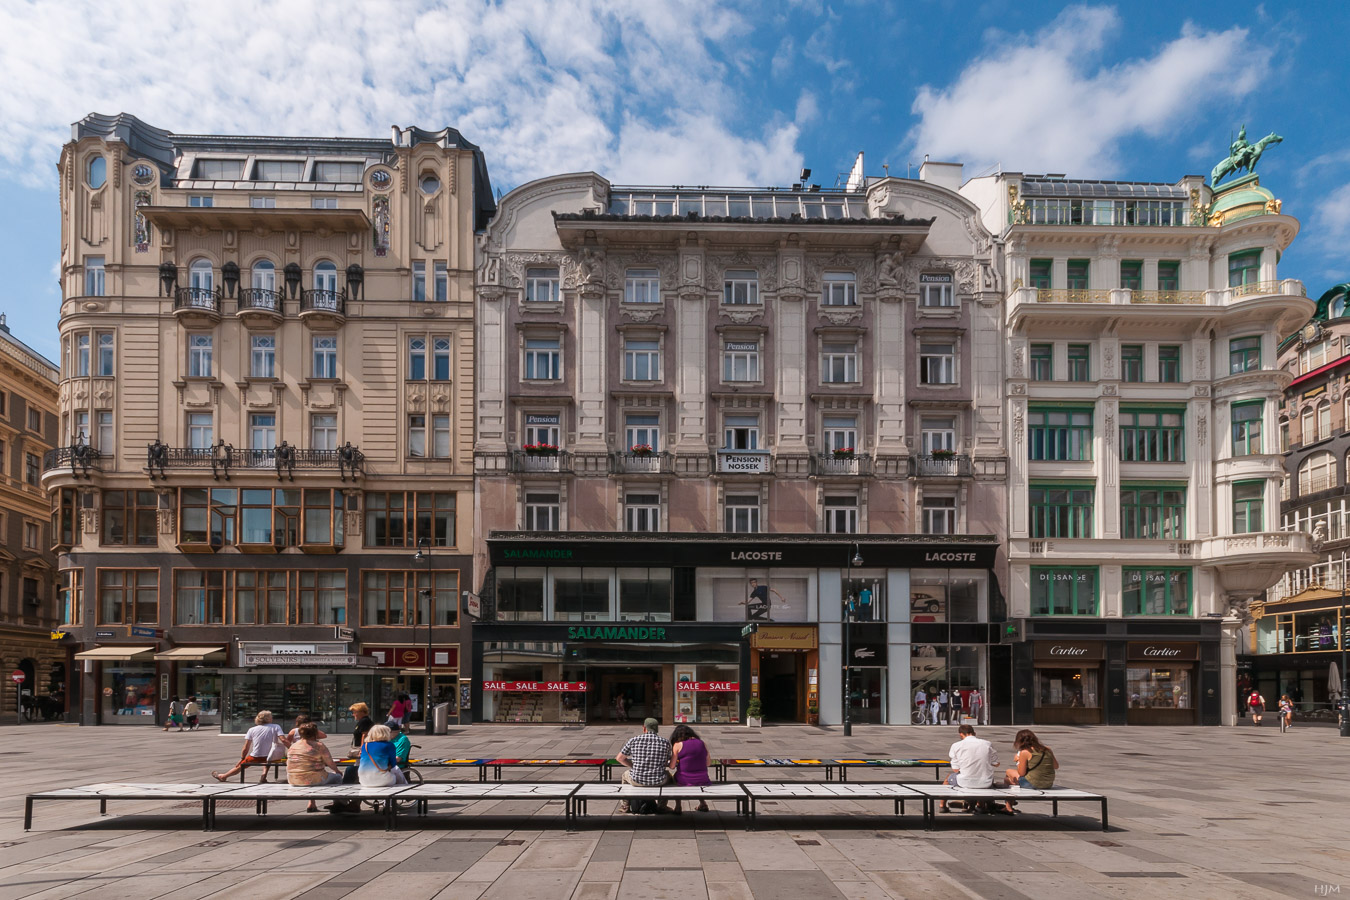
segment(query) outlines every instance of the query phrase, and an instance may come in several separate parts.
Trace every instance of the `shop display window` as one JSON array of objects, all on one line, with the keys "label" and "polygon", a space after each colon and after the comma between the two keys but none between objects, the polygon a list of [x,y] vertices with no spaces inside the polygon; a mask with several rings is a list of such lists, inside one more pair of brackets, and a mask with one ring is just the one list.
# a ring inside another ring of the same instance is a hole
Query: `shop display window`
[{"label": "shop display window", "polygon": [[506,567],[498,570],[497,597],[497,617],[499,621],[542,621],[544,616],[544,569],[517,569]]},{"label": "shop display window", "polygon": [[151,666],[142,667],[138,666],[115,667],[105,666],[103,670],[102,719],[106,724],[154,724],[157,699],[155,669]]},{"label": "shop display window", "polygon": [[1127,668],[1127,688],[1130,709],[1190,709],[1194,705],[1191,682],[1192,670],[1190,666],[1146,667],[1132,667]]},{"label": "shop display window", "polygon": [[1100,707],[1100,697],[1098,688],[1099,668],[1038,668],[1036,670],[1037,689],[1036,704],[1038,708],[1059,708],[1086,709]]},{"label": "shop display window", "polygon": [[679,723],[732,724],[739,722],[739,669],[735,666],[676,666],[675,722]]},{"label": "shop display window", "polygon": [[[739,570],[707,570],[712,592],[712,617],[714,621],[800,622],[807,619],[808,598],[813,588],[814,577],[784,570],[743,569]],[[706,576],[701,569],[700,579]]]},{"label": "shop display window", "polygon": [[881,571],[875,572],[862,572],[854,569],[845,592],[853,598],[853,622],[887,621],[886,586],[885,573]]}]

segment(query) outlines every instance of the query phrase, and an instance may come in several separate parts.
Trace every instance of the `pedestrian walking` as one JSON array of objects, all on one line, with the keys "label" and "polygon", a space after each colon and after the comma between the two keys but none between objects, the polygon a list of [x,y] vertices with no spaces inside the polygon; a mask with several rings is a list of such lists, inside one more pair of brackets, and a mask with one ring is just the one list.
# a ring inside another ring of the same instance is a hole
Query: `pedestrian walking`
[{"label": "pedestrian walking", "polygon": [[1265,705],[1265,698],[1254,688],[1248,698],[1248,706],[1251,713],[1254,726],[1260,727]]},{"label": "pedestrian walking", "polygon": [[195,696],[190,696],[184,706],[183,713],[188,730],[193,731],[198,730],[200,718],[200,707]]},{"label": "pedestrian walking", "polygon": [[1287,693],[1281,697],[1279,704],[1279,710],[1281,730],[1283,732],[1292,727],[1292,721],[1294,709],[1294,702]]},{"label": "pedestrian walking", "polygon": [[184,731],[183,724],[184,720],[183,709],[183,704],[177,696],[173,696],[169,704],[168,715],[163,729],[166,733],[171,725],[176,727],[179,732]]}]

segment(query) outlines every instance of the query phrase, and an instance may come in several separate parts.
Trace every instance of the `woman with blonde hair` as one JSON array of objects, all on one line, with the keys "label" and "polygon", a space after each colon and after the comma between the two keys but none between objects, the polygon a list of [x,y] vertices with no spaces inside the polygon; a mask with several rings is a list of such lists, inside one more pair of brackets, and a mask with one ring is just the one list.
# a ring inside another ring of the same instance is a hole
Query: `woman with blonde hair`
[{"label": "woman with blonde hair", "polygon": [[362,746],[358,762],[358,777],[360,785],[374,787],[384,787],[408,783],[398,766],[397,756],[391,729],[384,725],[375,725],[370,729]]},{"label": "woman with blonde hair", "polygon": [[278,755],[282,732],[281,727],[273,723],[273,713],[269,710],[262,710],[255,717],[255,725],[246,733],[240,761],[225,773],[211,772],[212,776],[222,782],[237,774],[247,765],[264,765],[264,770],[260,782],[267,782],[266,763]]}]

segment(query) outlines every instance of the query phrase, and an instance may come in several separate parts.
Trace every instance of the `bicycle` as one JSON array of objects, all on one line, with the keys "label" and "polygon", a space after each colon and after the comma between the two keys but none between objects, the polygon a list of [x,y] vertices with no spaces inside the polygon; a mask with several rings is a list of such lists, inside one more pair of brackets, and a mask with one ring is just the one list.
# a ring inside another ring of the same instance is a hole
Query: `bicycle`
[{"label": "bicycle", "polygon": [[1280,710],[1279,720],[1281,733],[1285,733],[1292,725],[1293,709]]}]

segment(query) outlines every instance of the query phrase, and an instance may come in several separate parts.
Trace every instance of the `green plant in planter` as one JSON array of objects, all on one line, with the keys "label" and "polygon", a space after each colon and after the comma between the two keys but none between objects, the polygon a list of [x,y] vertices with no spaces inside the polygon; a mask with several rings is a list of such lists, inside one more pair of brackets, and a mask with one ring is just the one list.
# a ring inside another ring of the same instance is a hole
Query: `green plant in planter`
[{"label": "green plant in planter", "polygon": [[938,450],[933,450],[931,455],[934,459],[945,460],[949,460],[954,458],[956,454],[953,450],[940,449]]},{"label": "green plant in planter", "polygon": [[747,706],[746,714],[747,718],[762,718],[763,714],[762,701],[757,697],[751,699]]}]

